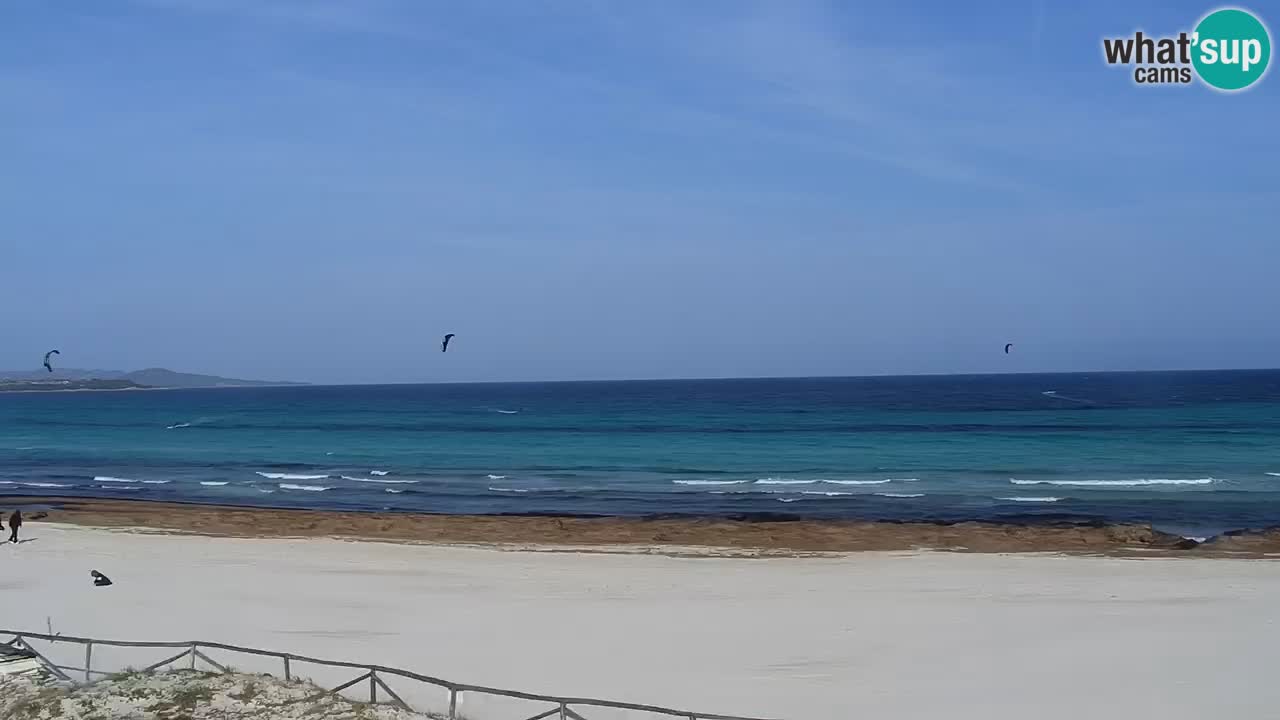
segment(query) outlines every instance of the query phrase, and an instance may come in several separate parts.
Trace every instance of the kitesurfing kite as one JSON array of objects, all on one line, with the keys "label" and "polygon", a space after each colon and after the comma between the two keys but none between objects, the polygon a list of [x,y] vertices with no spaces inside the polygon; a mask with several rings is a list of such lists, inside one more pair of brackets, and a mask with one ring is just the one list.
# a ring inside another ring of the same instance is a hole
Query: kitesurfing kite
[{"label": "kitesurfing kite", "polygon": [[1005,346],[1004,350],[1005,354],[1009,354],[1011,349],[1013,345],[1012,343],[1007,343]]},{"label": "kitesurfing kite", "polygon": [[446,352],[451,339],[456,335],[452,333],[450,333],[445,335],[441,344],[442,352]]},{"label": "kitesurfing kite", "polygon": [[55,349],[50,351],[46,353],[44,357],[43,364],[47,371],[51,373],[53,372],[53,368],[51,365],[50,359],[52,355],[60,355],[59,351]]}]

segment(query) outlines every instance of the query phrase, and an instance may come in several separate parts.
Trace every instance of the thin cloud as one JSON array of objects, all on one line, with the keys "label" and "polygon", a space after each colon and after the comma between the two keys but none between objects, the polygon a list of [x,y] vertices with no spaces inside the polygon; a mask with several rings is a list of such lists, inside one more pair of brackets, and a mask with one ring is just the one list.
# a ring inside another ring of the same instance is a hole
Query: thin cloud
[{"label": "thin cloud", "polygon": [[414,34],[412,26],[397,21],[392,11],[395,7],[376,0],[364,0],[360,2],[336,2],[332,0],[131,0],[134,4],[160,10],[216,15],[248,21],[276,23],[284,27],[354,33],[401,36],[410,36]]}]

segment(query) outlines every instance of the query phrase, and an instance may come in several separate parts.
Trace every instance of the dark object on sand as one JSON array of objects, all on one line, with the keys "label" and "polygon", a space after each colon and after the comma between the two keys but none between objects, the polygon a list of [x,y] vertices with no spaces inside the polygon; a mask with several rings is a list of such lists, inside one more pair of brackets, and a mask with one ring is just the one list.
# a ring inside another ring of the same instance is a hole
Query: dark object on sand
[{"label": "dark object on sand", "polygon": [[450,333],[445,335],[443,339],[441,344],[442,352],[446,352],[449,344],[451,340],[456,334]]},{"label": "dark object on sand", "polygon": [[44,519],[48,517],[48,512],[37,512],[31,516],[31,520],[39,520]]},{"label": "dark object on sand", "polygon": [[1196,539],[1190,538],[1183,538],[1173,546],[1179,550],[1190,550],[1199,547],[1202,543]]},{"label": "dark object on sand", "polygon": [[1009,354],[1011,349],[1013,345],[1012,343],[1007,343],[1005,346],[1004,350],[1005,354]]},{"label": "dark object on sand", "polygon": [[54,372],[50,361],[50,357],[55,354],[60,355],[60,352],[55,349],[46,353],[44,357],[43,364],[47,371],[51,373]]},{"label": "dark object on sand", "polygon": [[109,578],[96,570],[92,570],[91,575],[94,579],[94,586],[100,587],[109,586],[113,584]]},{"label": "dark object on sand", "polygon": [[19,529],[23,523],[23,519],[19,510],[15,510],[11,515],[9,519],[9,524],[11,532],[9,539],[9,542],[14,543],[18,543],[19,541],[18,537]]}]

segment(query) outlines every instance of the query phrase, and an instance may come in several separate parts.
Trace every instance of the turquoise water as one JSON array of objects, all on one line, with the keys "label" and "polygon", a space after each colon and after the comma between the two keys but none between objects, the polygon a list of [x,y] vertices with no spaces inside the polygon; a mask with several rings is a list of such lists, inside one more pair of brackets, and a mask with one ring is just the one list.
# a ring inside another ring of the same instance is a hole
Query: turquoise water
[{"label": "turquoise water", "polygon": [[1196,532],[1280,524],[1280,371],[1215,372],[387,386],[350,386],[0,395],[0,493],[159,499],[295,507],[410,510],[449,513],[677,514],[961,520],[1082,519],[1140,521]]}]

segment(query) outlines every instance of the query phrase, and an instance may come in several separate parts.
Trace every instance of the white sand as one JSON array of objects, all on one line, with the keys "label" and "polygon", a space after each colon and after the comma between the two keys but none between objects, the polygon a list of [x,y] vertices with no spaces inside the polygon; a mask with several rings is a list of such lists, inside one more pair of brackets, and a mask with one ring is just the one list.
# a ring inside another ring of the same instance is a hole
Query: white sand
[{"label": "white sand", "polygon": [[[789,718],[1037,718],[1134,717],[1187,718],[1272,716],[1280,706],[1280,684],[1272,680],[1280,602],[1280,565],[1268,561],[1150,560],[939,554],[863,554],[837,559],[723,559],[515,552],[319,540],[246,540],[144,535],[35,524],[27,528],[34,542],[0,548],[0,626],[42,630],[51,616],[55,630],[66,634],[131,639],[205,639],[398,666],[461,681],[551,693],[598,696],[701,710]],[[103,570],[117,585],[92,588],[88,570]],[[484,707],[469,699],[463,708],[479,720]]]}]

